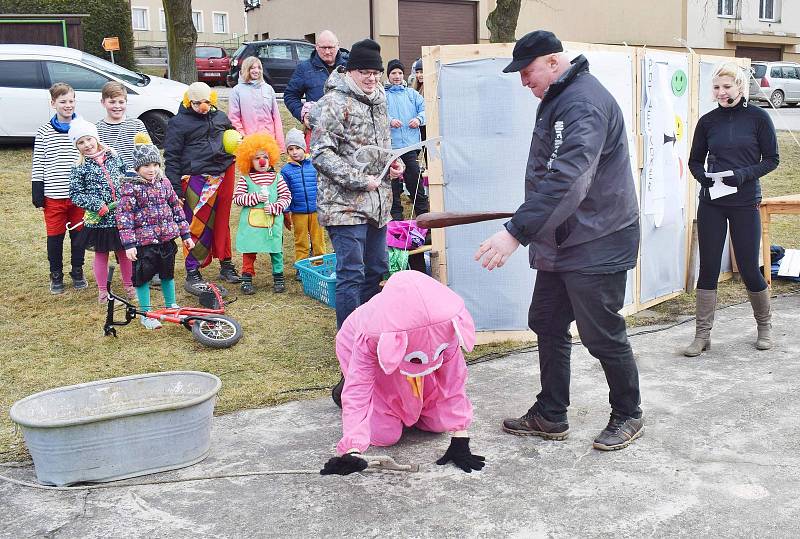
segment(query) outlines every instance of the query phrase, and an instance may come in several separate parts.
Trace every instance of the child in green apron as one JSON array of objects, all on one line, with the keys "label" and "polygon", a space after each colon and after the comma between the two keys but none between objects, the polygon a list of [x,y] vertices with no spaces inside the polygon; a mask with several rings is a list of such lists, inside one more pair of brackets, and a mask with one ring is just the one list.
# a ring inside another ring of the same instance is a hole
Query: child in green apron
[{"label": "child in green apron", "polygon": [[256,133],[243,138],[236,152],[236,166],[242,174],[236,185],[234,195],[234,203],[242,207],[236,239],[236,248],[243,256],[241,283],[242,293],[248,295],[257,292],[252,280],[255,275],[255,261],[258,253],[268,253],[271,257],[273,280],[273,291],[280,294],[286,290],[283,269],[283,242],[284,212],[291,203],[291,193],[284,181],[275,173],[274,166],[281,155],[274,137],[265,133]]}]

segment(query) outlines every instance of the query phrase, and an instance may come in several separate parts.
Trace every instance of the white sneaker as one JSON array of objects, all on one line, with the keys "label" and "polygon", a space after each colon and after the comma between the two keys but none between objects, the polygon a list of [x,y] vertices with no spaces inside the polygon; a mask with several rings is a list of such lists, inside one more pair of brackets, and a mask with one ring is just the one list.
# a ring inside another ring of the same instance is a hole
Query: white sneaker
[{"label": "white sneaker", "polygon": [[146,329],[151,330],[162,328],[162,324],[157,319],[141,316],[140,319],[141,323]]}]

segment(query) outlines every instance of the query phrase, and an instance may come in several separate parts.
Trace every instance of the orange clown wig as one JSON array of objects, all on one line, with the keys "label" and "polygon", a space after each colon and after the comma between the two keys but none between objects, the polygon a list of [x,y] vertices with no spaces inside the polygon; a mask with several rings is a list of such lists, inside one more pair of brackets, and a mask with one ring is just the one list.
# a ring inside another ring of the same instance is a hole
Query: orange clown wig
[{"label": "orange clown wig", "polygon": [[255,156],[260,150],[267,154],[270,166],[274,166],[278,161],[280,157],[280,150],[273,136],[267,133],[261,132],[245,136],[239,145],[235,153],[236,159],[236,164],[239,171],[244,174],[249,174],[252,169],[252,162]]}]

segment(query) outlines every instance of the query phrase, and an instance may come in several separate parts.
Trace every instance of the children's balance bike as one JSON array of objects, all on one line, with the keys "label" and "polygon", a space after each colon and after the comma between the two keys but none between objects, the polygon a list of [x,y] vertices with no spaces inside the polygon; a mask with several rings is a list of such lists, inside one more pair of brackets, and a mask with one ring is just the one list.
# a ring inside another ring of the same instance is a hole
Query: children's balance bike
[{"label": "children's balance bike", "polygon": [[[161,322],[169,322],[179,324],[189,330],[197,341],[206,346],[219,349],[232,347],[242,338],[243,331],[239,323],[230,317],[224,316],[225,310],[225,305],[217,287],[212,283],[208,283],[208,290],[203,292],[200,297],[200,302],[203,307],[181,307],[156,309],[145,312],[140,310],[128,300],[113,293],[112,288],[112,279],[115,267],[110,266],[107,285],[108,296],[107,314],[104,326],[104,336],[112,335],[116,338],[116,326],[122,326],[127,325],[139,316],[143,316],[155,319]],[[114,321],[115,300],[125,306],[125,321]]]}]

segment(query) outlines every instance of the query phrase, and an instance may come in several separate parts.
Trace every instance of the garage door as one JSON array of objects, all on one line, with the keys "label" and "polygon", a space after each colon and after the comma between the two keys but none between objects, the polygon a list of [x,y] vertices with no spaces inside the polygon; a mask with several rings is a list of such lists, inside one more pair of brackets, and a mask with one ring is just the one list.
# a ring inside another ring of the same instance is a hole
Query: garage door
[{"label": "garage door", "polygon": [[751,60],[768,61],[782,61],[782,48],[753,47],[737,46],[736,49],[736,57],[743,58],[750,58]]},{"label": "garage door", "polygon": [[398,0],[399,16],[399,41],[400,59],[410,71],[412,62],[421,56],[421,47],[431,45],[464,44],[477,43],[477,2],[458,0]]}]

